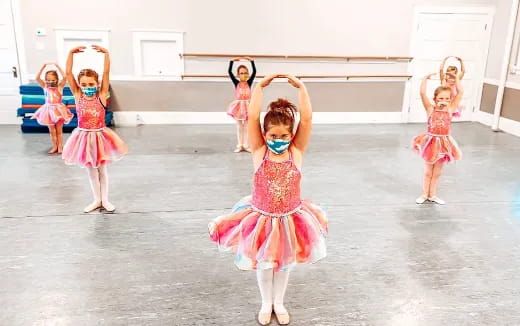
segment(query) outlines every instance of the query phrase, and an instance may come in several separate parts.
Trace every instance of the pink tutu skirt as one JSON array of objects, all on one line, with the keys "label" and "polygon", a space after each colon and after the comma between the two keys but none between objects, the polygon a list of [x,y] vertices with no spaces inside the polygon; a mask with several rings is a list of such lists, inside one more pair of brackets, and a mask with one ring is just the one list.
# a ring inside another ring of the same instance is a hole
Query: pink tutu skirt
[{"label": "pink tutu skirt", "polygon": [[67,124],[73,119],[73,115],[68,108],[64,104],[60,103],[61,104],[45,104],[38,109],[32,117],[32,119],[36,119],[40,125],[54,125],[60,123]]},{"label": "pink tutu skirt", "polygon": [[216,242],[221,251],[231,251],[236,254],[235,265],[242,270],[265,269],[288,270],[294,265],[304,263],[315,263],[326,256],[325,236],[328,230],[328,224],[325,212],[320,207],[313,204],[309,201],[303,201],[299,208],[282,216],[272,216],[267,213],[255,210],[251,203],[251,196],[247,196],[237,203],[229,215],[220,216],[210,223],[214,228],[210,234],[211,240]]},{"label": "pink tutu skirt", "polygon": [[234,100],[229,106],[227,112],[228,115],[232,117],[236,120],[247,120],[248,118],[248,110],[249,100]]},{"label": "pink tutu skirt", "polygon": [[449,162],[453,160],[460,160],[462,157],[462,153],[456,141],[449,135],[437,136],[427,133],[423,133],[413,138],[413,150],[424,159],[426,163],[433,164],[439,162]]},{"label": "pink tutu skirt", "polygon": [[84,167],[91,167],[96,168],[102,165],[111,163],[120,159],[128,152],[127,146],[114,131],[106,127],[95,131],[88,131],[80,128],[76,128],[68,139],[64,146],[62,156],[66,163],[71,165],[75,164]]}]

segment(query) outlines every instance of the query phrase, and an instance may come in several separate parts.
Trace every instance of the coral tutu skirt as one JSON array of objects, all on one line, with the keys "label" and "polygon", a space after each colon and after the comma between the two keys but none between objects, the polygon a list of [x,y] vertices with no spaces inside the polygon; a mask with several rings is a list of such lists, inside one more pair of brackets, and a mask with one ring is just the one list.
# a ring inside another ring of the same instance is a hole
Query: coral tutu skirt
[{"label": "coral tutu skirt", "polygon": [[426,163],[433,164],[439,162],[449,162],[453,160],[460,160],[462,157],[462,153],[456,141],[449,135],[434,135],[427,133],[423,133],[413,138],[413,150],[424,159]]},{"label": "coral tutu skirt", "polygon": [[227,112],[228,115],[232,117],[236,120],[247,120],[248,118],[248,112],[249,100],[234,100],[229,106]]},{"label": "coral tutu skirt", "polygon": [[100,129],[92,130],[88,130],[80,128],[76,128],[68,139],[64,146],[62,156],[66,163],[71,165],[75,164],[84,167],[91,167],[96,168],[104,164],[109,164],[122,158],[128,151],[127,146],[115,132],[109,128],[105,127]]},{"label": "coral tutu skirt", "polygon": [[48,103],[41,106],[35,113],[31,118],[37,120],[39,124],[44,125],[54,125],[60,123],[67,124],[73,119],[73,115],[67,107],[67,106],[61,103],[57,104],[48,104]]},{"label": "coral tutu skirt", "polygon": [[251,205],[251,196],[247,196],[235,205],[229,215],[220,216],[210,223],[210,239],[217,243],[220,251],[231,251],[236,254],[235,265],[242,270],[265,269],[288,270],[294,265],[304,263],[315,263],[326,256],[325,236],[328,230],[328,224],[325,212],[318,206],[313,204],[309,201],[303,201],[299,207],[288,213],[275,215],[260,211]]}]

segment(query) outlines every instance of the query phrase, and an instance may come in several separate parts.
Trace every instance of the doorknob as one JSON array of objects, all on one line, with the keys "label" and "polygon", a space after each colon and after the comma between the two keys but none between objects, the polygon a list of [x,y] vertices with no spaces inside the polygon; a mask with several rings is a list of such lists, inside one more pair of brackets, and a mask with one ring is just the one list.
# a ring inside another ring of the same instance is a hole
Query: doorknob
[{"label": "doorknob", "polygon": [[13,66],[12,69],[13,77],[16,78],[18,77],[17,67]]}]

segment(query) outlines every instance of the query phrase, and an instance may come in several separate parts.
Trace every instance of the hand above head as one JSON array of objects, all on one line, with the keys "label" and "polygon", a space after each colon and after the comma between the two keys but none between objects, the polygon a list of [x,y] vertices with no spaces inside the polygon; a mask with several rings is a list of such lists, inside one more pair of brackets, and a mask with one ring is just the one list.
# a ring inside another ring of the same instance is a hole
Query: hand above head
[{"label": "hand above head", "polygon": [[253,61],[253,59],[251,57],[247,56],[246,56],[242,58],[249,61]]},{"label": "hand above head", "polygon": [[231,60],[233,61],[240,61],[241,59],[241,57],[236,57]]},{"label": "hand above head", "polygon": [[448,73],[446,73],[446,78],[449,78],[456,79],[457,76],[455,74],[451,73],[446,72]]},{"label": "hand above head", "polygon": [[92,48],[98,52],[106,54],[108,53],[108,50],[98,45],[92,45]]},{"label": "hand above head", "polygon": [[276,74],[272,74],[265,77],[259,82],[259,84],[262,88],[267,86],[271,83],[274,78],[285,77],[285,75]]},{"label": "hand above head", "polygon": [[84,51],[86,48],[86,46],[79,46],[77,47],[76,47],[70,50],[71,53],[79,53],[84,52]]},{"label": "hand above head", "polygon": [[303,82],[294,76],[290,75],[286,75],[287,79],[288,77],[288,82],[293,86],[297,88],[302,88],[300,87],[304,86]]}]

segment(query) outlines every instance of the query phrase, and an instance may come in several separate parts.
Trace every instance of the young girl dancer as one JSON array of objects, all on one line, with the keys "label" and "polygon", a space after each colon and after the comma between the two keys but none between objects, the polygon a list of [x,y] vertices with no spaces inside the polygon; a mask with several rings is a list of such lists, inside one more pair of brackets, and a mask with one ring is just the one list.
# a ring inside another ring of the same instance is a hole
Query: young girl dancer
[{"label": "young girl dancer", "polygon": [[436,190],[441,171],[444,163],[453,160],[461,160],[462,154],[456,142],[450,135],[450,128],[452,115],[460,103],[463,93],[458,75],[454,76],[457,89],[457,95],[453,97],[450,87],[440,86],[434,91],[434,104],[431,103],[426,94],[427,80],[436,73],[424,77],[421,86],[421,98],[428,116],[427,132],[420,134],[413,139],[413,149],[426,161],[423,188],[423,193],[416,201],[417,204],[421,204],[428,200],[440,204],[446,204],[443,200],[436,196]]},{"label": "young girl dancer", "polygon": [[[52,144],[52,148],[48,152],[49,154],[62,153],[63,143],[63,124],[70,122],[73,117],[73,115],[67,107],[62,102],[62,95],[66,82],[66,78],[62,69],[56,63],[45,63],[41,68],[37,75],[36,80],[40,86],[44,89],[45,99],[45,104],[36,111],[32,118],[37,120],[39,124],[48,126]],[[55,66],[59,71],[62,77],[60,81],[58,73],[56,70],[48,70],[45,74],[44,80],[40,79],[44,69],[49,66]]]},{"label": "young girl dancer", "polygon": [[[456,85],[455,76],[458,76],[459,80],[463,79],[465,72],[465,67],[463,61],[460,57],[453,57],[460,62],[460,75],[458,72],[458,66],[451,65],[446,68],[446,72],[444,72],[446,61],[451,57],[446,57],[442,62],[440,68],[440,72],[441,85],[449,87],[451,90],[452,96],[454,99],[457,94],[457,89]],[[460,117],[461,113],[464,108],[462,105],[459,105],[453,114],[454,117]]]},{"label": "young girl dancer", "polygon": [[81,70],[76,81],[72,73],[73,63],[73,57],[75,53],[83,52],[86,47],[82,46],[72,49],[69,54],[66,67],[68,80],[76,101],[76,107],[78,118],[78,127],[72,133],[65,145],[62,157],[67,164],[76,164],[87,169],[94,199],[92,203],[85,208],[84,212],[88,213],[102,207],[109,212],[114,212],[115,206],[108,201],[108,192],[109,186],[108,173],[106,165],[123,157],[128,151],[127,147],[115,132],[105,126],[105,109],[109,88],[109,80],[110,62],[108,50],[93,44],[92,48],[99,52],[104,54],[104,69],[101,85],[99,89],[98,75],[94,70],[88,69]]},{"label": "young girl dancer", "polygon": [[[280,325],[287,325],[291,318],[284,305],[284,295],[287,287],[290,269],[297,263],[314,263],[326,256],[325,237],[328,225],[324,210],[308,201],[302,201],[300,197],[300,185],[302,160],[310,139],[312,124],[312,112],[310,100],[304,84],[293,76],[271,75],[262,80],[254,91],[249,109],[249,138],[255,172],[254,179],[253,194],[240,200],[229,215],[221,216],[209,223],[210,238],[218,244],[220,250],[233,250],[236,254],[235,265],[242,270],[257,270],[257,277],[262,301],[262,305],[258,315],[258,322],[263,325],[270,324],[273,310]],[[299,90],[300,123],[294,134],[296,106],[283,98],[270,103],[262,128],[260,122],[263,89],[276,77],[288,78],[289,83]]]},{"label": "young girl dancer", "polygon": [[[235,87],[235,100],[228,106],[227,114],[234,118],[237,123],[237,146],[234,152],[237,153],[242,151],[246,151],[250,152],[247,142],[247,131],[248,109],[249,101],[251,97],[251,87],[256,75],[256,67],[253,59],[249,57],[238,58],[238,57],[230,61],[228,71],[228,73]],[[233,67],[234,61],[238,61],[242,59],[250,60],[253,72],[249,76],[249,70],[245,65],[241,65],[237,68],[237,72],[239,79],[236,78],[233,73]]]}]

